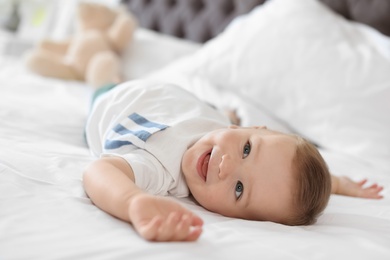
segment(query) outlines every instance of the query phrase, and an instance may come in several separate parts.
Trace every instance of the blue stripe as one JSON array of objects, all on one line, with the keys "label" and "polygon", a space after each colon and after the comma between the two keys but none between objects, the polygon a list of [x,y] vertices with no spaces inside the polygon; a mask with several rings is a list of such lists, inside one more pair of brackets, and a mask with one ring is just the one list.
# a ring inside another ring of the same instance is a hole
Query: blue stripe
[{"label": "blue stripe", "polygon": [[132,145],[132,143],[128,141],[118,140],[106,140],[105,145],[105,149],[116,149],[121,147],[125,145]]},{"label": "blue stripe", "polygon": [[112,128],[114,129],[112,130],[121,135],[125,135],[128,134],[133,135],[137,137],[141,140],[145,142],[151,135],[150,133],[144,130],[133,131],[128,129],[123,126],[119,124]]},{"label": "blue stripe", "polygon": [[120,124],[117,124],[112,130],[117,133],[121,135],[126,135],[124,134],[128,133],[129,130]]},{"label": "blue stripe", "polygon": [[163,130],[168,127],[167,126],[167,125],[160,124],[148,121],[147,119],[143,117],[136,113],[134,113],[130,115],[129,118],[135,122],[135,123],[144,127],[151,128],[157,128],[161,130]]}]

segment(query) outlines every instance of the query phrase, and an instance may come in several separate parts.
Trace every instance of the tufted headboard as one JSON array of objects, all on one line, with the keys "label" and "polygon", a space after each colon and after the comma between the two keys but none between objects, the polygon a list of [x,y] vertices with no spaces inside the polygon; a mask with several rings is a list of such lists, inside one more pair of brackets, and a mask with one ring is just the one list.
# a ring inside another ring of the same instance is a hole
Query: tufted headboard
[{"label": "tufted headboard", "polygon": [[[268,0],[120,0],[138,19],[141,27],[147,28],[167,34],[197,42],[204,42],[220,33],[233,18],[237,16],[248,12],[258,5]],[[320,0],[331,8],[348,19],[367,24],[375,28],[384,34],[390,35],[390,0]]]}]

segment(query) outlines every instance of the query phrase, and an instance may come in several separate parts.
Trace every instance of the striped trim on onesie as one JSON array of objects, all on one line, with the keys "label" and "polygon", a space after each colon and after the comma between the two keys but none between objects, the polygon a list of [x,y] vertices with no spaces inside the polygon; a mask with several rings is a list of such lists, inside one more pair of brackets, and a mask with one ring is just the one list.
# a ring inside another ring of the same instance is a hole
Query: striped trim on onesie
[{"label": "striped trim on onesie", "polygon": [[136,113],[132,113],[121,122],[111,129],[109,136],[105,141],[104,148],[108,150],[112,150],[119,149],[125,146],[135,146],[139,148],[144,148],[146,143],[147,139],[155,133],[164,130],[169,126],[150,121],[140,115]]}]

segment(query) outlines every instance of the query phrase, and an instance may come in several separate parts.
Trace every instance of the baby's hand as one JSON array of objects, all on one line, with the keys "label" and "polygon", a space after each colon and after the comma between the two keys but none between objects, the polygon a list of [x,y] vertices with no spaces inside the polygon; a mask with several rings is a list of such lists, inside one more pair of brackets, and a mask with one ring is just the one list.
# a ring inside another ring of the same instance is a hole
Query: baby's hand
[{"label": "baby's hand", "polygon": [[366,179],[363,180],[358,182],[354,182],[354,181],[347,177],[338,177],[338,189],[336,193],[342,195],[350,196],[355,197],[365,198],[376,199],[380,199],[384,197],[379,194],[383,189],[384,188],[380,186],[375,183],[367,187],[363,187],[364,185],[367,181]]},{"label": "baby's hand", "polygon": [[147,194],[142,194],[132,200],[129,210],[129,216],[136,231],[144,238],[151,241],[194,241],[198,239],[202,231],[202,227],[203,223],[202,219],[191,212],[172,199],[163,197],[155,196]]}]

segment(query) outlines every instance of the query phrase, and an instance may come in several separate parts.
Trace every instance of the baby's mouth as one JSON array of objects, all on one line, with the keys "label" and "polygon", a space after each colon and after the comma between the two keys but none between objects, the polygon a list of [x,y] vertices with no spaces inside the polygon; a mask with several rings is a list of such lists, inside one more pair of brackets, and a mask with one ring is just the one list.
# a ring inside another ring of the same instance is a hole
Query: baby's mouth
[{"label": "baby's mouth", "polygon": [[198,173],[203,180],[206,181],[207,179],[208,168],[211,154],[211,150],[207,152],[206,152],[199,158],[197,168]]},{"label": "baby's mouth", "polygon": [[208,167],[211,154],[212,153],[208,153],[205,158],[204,161],[202,169],[203,175],[206,182],[207,179]]}]

